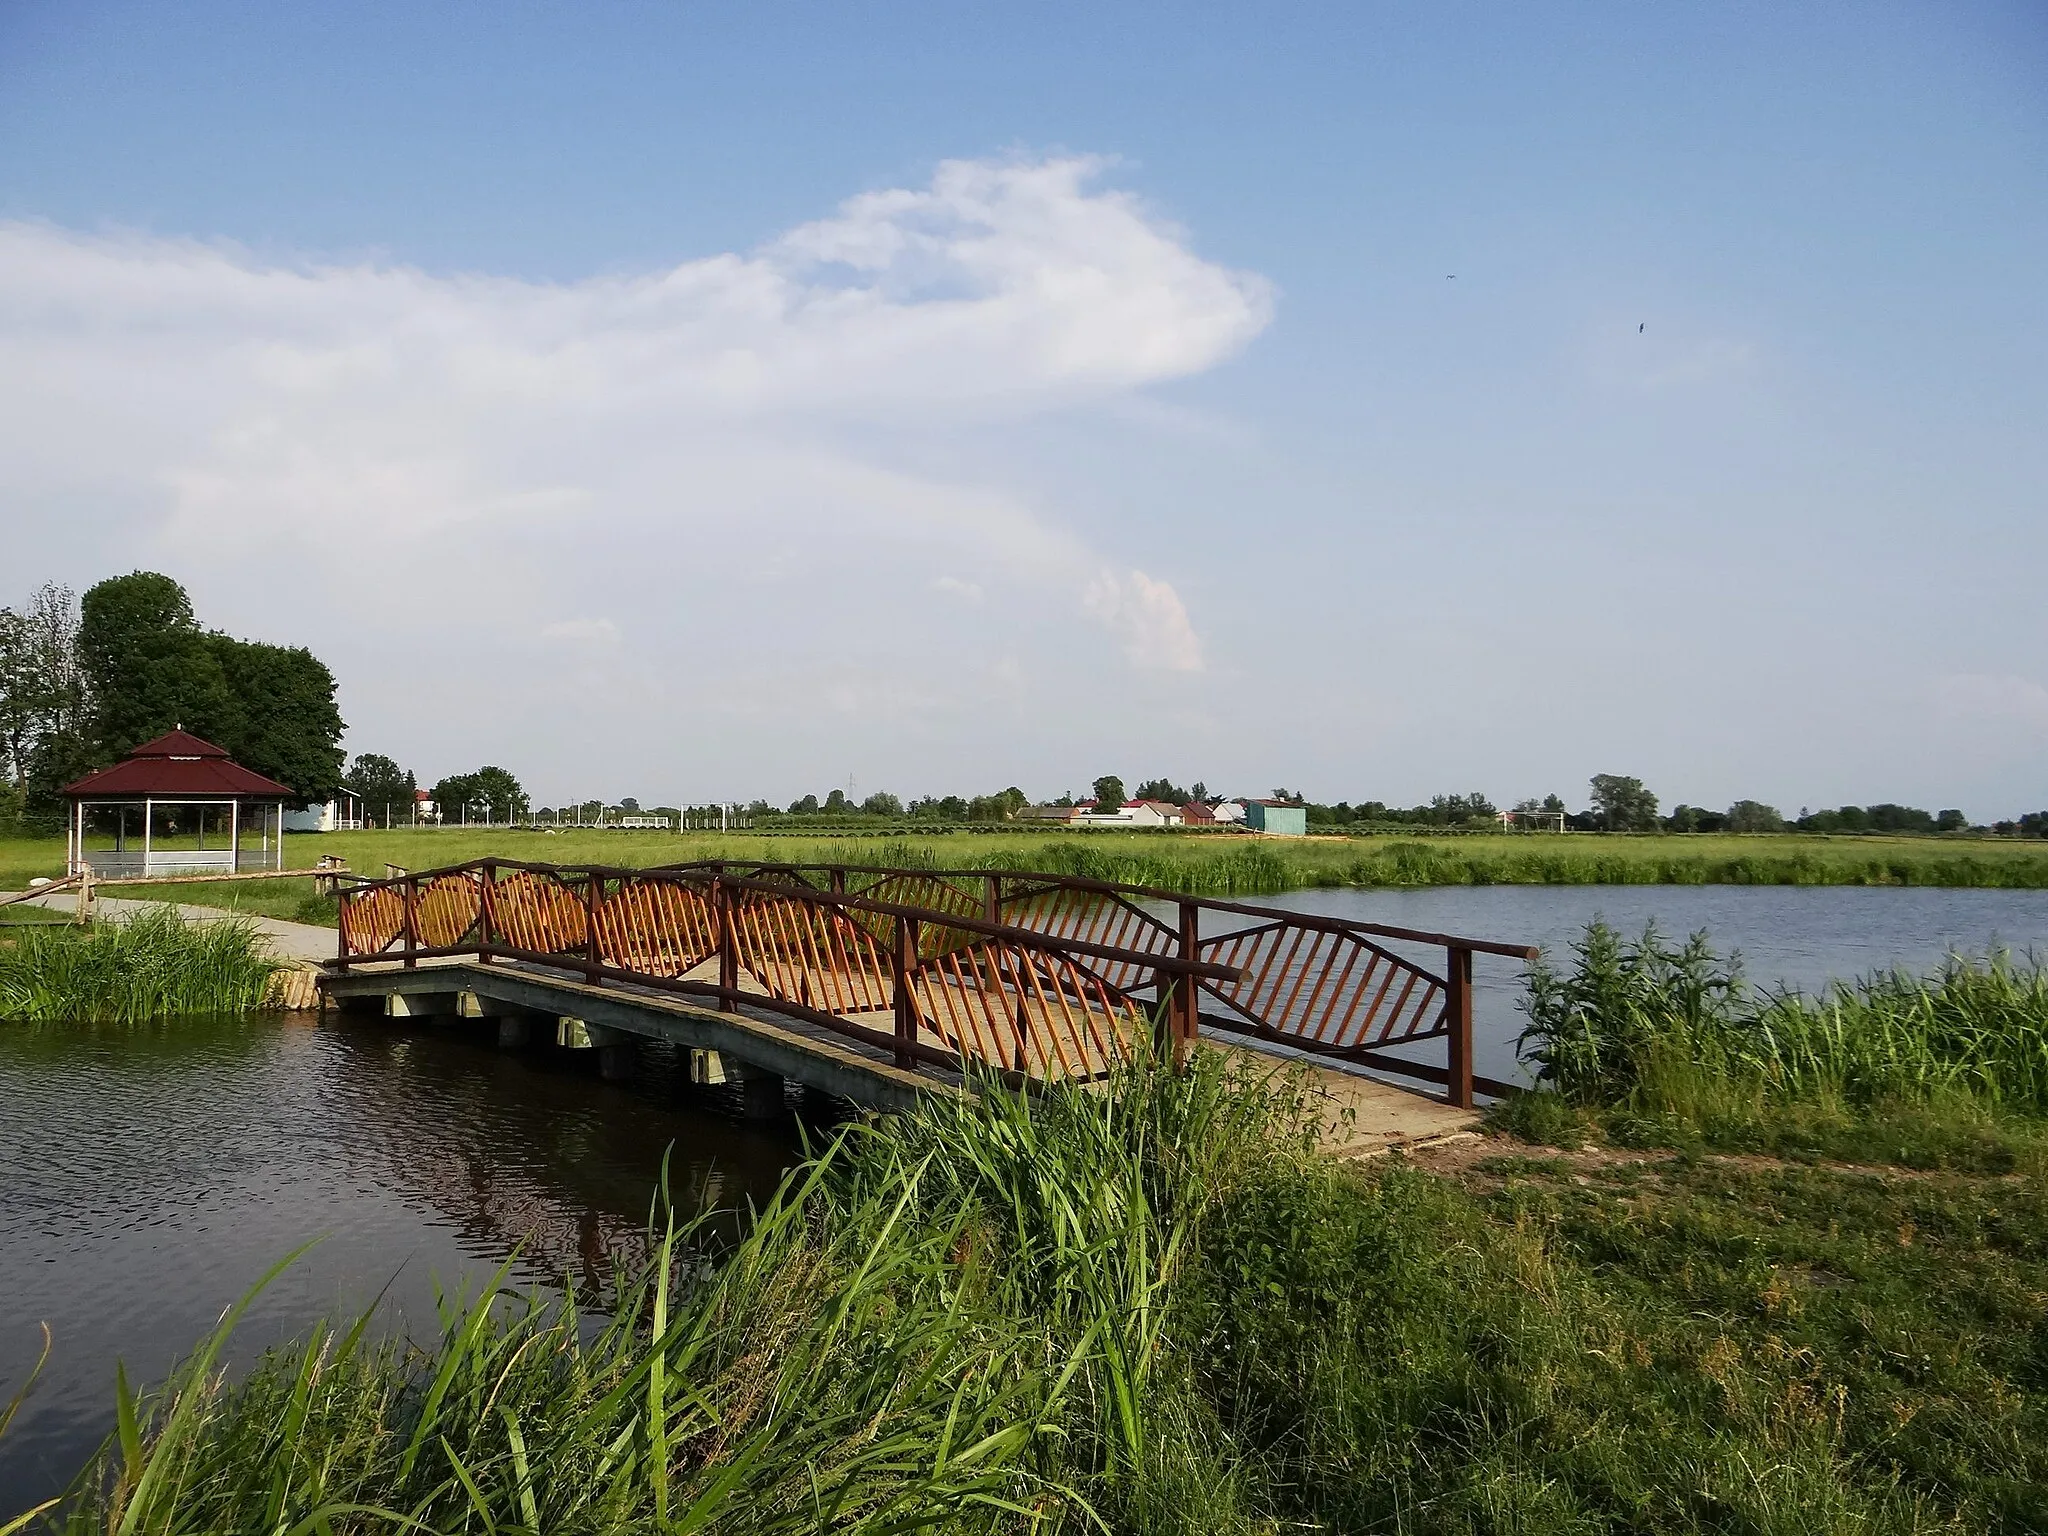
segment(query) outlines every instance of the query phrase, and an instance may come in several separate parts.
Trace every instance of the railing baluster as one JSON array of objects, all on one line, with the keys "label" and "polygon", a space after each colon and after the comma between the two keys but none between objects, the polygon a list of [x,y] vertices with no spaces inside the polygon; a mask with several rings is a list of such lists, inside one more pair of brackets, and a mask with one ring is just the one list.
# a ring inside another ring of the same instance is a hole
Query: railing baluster
[{"label": "railing baluster", "polygon": [[1448,982],[1445,1009],[1446,1022],[1449,1026],[1448,1066],[1449,1070],[1448,1100],[1455,1108],[1470,1109],[1474,1103],[1472,987],[1472,949],[1452,945],[1446,949]]}]

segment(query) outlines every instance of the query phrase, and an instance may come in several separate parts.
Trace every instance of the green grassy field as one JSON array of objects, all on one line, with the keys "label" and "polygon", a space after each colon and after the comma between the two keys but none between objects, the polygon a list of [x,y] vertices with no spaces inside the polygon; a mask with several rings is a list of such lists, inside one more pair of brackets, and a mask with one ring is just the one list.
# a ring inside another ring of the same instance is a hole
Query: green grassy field
[{"label": "green grassy field", "polygon": [[[387,863],[419,870],[491,855],[542,862],[641,866],[717,857],[966,868],[1022,868],[1091,876],[1215,896],[1248,896],[1309,887],[1403,887],[1462,884],[1713,884],[1905,885],[2048,888],[2048,842],[1907,837],[1510,835],[1423,839],[1393,837],[1276,839],[1162,832],[944,833],[888,837],[450,829],[294,835],[285,844],[288,865],[307,868],[324,854],[340,855],[355,871],[381,875]],[[314,922],[333,920],[331,905],[314,898],[310,881],[163,887],[164,897]],[[0,839],[0,889],[19,889],[31,876],[61,873],[64,847],[59,839]]]}]

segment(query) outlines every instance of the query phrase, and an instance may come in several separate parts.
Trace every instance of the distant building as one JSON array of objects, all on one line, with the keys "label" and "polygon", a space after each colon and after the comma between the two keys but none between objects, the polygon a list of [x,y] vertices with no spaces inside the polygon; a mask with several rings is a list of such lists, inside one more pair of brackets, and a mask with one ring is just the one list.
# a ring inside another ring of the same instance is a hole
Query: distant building
[{"label": "distant building", "polygon": [[1192,801],[1181,808],[1183,824],[1189,826],[1214,826],[1217,822],[1217,817],[1213,809],[1203,801]]},{"label": "distant building", "polygon": [[1267,800],[1252,800],[1244,802],[1244,817],[1246,824],[1256,831],[1275,836],[1302,836],[1306,834],[1306,812],[1305,807]]},{"label": "distant building", "polygon": [[353,792],[343,789],[325,802],[312,803],[301,809],[285,811],[285,830],[296,832],[330,832],[344,830],[360,830],[367,825],[362,799]]},{"label": "distant building", "polygon": [[430,791],[418,790],[415,793],[414,818],[415,824],[438,824],[441,819],[440,806],[432,799]]},{"label": "distant building", "polygon": [[1015,814],[1015,819],[1022,821],[1041,822],[1051,824],[1073,824],[1081,814],[1081,808],[1077,806],[1034,805],[1021,808]]},{"label": "distant building", "polygon": [[635,814],[622,816],[610,825],[624,829],[656,829],[667,830],[671,825],[671,818],[664,815]]},{"label": "distant building", "polygon": [[1232,798],[1220,802],[1211,808],[1211,813],[1215,822],[1219,824],[1243,824],[1246,820],[1246,802],[1240,799]]}]

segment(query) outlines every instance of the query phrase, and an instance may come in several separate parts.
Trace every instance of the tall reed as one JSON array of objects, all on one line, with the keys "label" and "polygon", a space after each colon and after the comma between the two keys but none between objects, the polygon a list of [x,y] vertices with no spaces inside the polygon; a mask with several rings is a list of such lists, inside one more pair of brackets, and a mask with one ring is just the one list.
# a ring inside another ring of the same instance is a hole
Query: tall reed
[{"label": "tall reed", "polygon": [[189,924],[165,908],[81,929],[51,925],[22,926],[10,929],[11,944],[0,944],[0,1020],[35,1022],[69,1020],[133,1022],[181,1014],[251,1011],[263,1006],[272,976],[284,966],[269,954],[262,935],[246,921],[228,920]]},{"label": "tall reed", "polygon": [[1896,969],[1829,986],[1817,997],[1782,988],[1758,992],[1745,982],[1737,958],[1715,955],[1703,933],[1672,947],[1651,926],[1631,941],[1596,921],[1575,945],[1573,966],[1562,972],[1540,961],[1530,968],[1523,1047],[1540,1078],[1576,1102],[1592,1105],[1620,1103],[1657,1073],[1684,1064],[1788,1102],[1838,1096],[1853,1103],[1959,1094],[2030,1114],[2048,1113],[2048,973],[2037,960],[2017,965],[2007,953],[1948,957],[1938,972],[1924,977]]}]

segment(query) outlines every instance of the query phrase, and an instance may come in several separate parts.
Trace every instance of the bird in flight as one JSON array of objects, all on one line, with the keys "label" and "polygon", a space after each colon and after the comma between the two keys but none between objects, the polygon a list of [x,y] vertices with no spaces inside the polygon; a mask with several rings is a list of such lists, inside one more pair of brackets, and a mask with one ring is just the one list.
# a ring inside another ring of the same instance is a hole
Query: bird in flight
[{"label": "bird in flight", "polygon": [[1642,323],[1639,323],[1639,334],[1645,333],[1646,327],[1646,322]]}]

